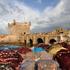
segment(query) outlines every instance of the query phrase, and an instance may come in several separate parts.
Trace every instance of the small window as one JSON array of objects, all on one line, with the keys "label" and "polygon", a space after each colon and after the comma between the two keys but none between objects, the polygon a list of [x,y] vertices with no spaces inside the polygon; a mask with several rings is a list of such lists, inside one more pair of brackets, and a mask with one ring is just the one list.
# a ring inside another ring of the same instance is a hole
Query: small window
[{"label": "small window", "polygon": [[63,34],[63,32],[59,32],[62,34]]},{"label": "small window", "polygon": [[26,34],[26,32],[23,33]]}]

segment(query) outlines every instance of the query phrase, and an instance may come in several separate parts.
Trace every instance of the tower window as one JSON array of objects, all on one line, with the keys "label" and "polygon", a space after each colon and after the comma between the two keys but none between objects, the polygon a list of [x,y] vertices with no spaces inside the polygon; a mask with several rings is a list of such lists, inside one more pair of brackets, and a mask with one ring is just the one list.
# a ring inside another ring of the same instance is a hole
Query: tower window
[{"label": "tower window", "polygon": [[26,32],[23,33],[26,34]]}]

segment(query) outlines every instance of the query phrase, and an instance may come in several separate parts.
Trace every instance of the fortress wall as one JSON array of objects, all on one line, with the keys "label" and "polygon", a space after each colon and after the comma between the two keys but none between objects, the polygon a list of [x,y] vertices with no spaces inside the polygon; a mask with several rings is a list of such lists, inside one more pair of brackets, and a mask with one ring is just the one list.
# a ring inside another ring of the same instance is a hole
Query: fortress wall
[{"label": "fortress wall", "polygon": [[57,41],[61,41],[61,39],[65,40],[69,39],[67,40],[70,40],[70,30],[66,30],[62,29],[55,30],[51,32],[45,33],[36,33],[32,34],[30,31],[30,26],[32,25],[28,22],[21,23],[14,21],[13,23],[9,24],[8,25],[10,32],[10,34],[8,35],[0,35],[0,45],[2,43],[7,44],[5,43],[15,44],[13,43],[18,44],[29,44],[30,40],[31,39],[33,43],[33,45],[37,44],[37,39],[40,38],[44,41],[45,44],[48,44],[50,39],[56,39]]}]

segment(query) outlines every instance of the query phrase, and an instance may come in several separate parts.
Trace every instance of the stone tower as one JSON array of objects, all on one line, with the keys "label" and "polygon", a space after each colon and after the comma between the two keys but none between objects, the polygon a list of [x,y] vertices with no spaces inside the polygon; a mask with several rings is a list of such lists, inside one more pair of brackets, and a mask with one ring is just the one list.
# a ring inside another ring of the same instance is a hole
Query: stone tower
[{"label": "stone tower", "polygon": [[30,34],[30,29],[31,23],[29,22],[22,22],[24,23],[16,22],[14,19],[13,23],[8,23],[9,30],[10,34],[22,35],[26,34]]}]

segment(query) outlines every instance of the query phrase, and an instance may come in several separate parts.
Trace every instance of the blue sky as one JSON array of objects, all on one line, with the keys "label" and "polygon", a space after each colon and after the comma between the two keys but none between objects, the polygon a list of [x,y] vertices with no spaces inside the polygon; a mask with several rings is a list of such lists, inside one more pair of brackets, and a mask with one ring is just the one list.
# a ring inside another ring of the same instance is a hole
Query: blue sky
[{"label": "blue sky", "polygon": [[25,21],[30,22],[31,22],[31,30],[35,32],[41,32],[41,31],[45,32],[50,31],[58,27],[67,28],[65,29],[70,29],[70,0],[0,0],[0,33],[7,33],[8,31],[8,23],[12,23],[14,18],[17,22],[21,22],[20,23]]},{"label": "blue sky", "polygon": [[59,3],[60,0],[20,0],[20,3],[21,1],[24,5],[24,3],[28,6],[29,6],[34,9],[41,11],[43,11],[46,7],[50,6],[54,7],[55,6]]}]

